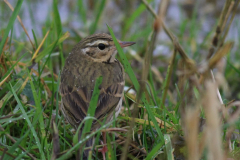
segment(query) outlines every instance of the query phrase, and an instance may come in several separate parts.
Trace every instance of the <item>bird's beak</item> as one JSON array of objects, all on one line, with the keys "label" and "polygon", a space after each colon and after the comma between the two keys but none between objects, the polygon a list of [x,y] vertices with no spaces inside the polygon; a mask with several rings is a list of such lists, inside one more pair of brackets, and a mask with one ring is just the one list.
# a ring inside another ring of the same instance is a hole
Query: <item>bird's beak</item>
[{"label": "bird's beak", "polygon": [[120,45],[122,48],[133,45],[134,44],[136,43],[134,42],[128,42],[120,41],[121,40],[118,41]]}]

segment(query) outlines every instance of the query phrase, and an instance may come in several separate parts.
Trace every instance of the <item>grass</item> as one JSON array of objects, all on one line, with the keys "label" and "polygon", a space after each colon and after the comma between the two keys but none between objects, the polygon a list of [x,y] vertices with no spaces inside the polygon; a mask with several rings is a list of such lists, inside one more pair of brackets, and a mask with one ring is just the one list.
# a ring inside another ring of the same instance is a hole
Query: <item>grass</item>
[{"label": "grass", "polygon": [[[235,15],[239,1],[228,0],[223,4],[220,12],[215,12],[214,25],[207,31],[201,31],[207,17],[201,17],[201,2],[192,5],[192,16],[186,18],[184,6],[177,5],[181,10],[180,23],[176,26],[171,24],[169,17],[172,13],[166,12],[166,5],[175,5],[164,0],[154,8],[155,1],[151,0],[134,1],[125,1],[120,4],[117,0],[111,2],[104,0],[98,2],[78,0],[74,5],[69,2],[67,9],[71,15],[67,22],[62,22],[62,13],[59,9],[63,2],[54,0],[48,11],[49,15],[40,25],[34,14],[34,2],[27,2],[19,0],[10,5],[15,6],[13,12],[8,8],[7,1],[1,3],[4,8],[5,15],[1,10],[0,45],[0,152],[1,159],[73,159],[80,146],[84,148],[84,143],[91,137],[96,137],[93,148],[101,148],[101,131],[113,129],[113,131],[107,133],[107,143],[108,151],[105,159],[147,159],[168,159],[224,159],[228,158],[239,159],[240,155],[239,140],[240,121],[239,82],[239,44],[232,39],[226,39],[228,32],[238,34],[240,30],[233,30],[228,26],[239,26],[238,13]],[[118,50],[117,58],[123,64],[126,74],[126,79],[123,109],[118,117],[114,117],[113,121],[103,125],[97,131],[89,132],[98,98],[98,87],[101,83],[101,78],[96,83],[93,96],[88,111],[89,115],[79,127],[84,123],[84,131],[87,135],[78,140],[78,134],[64,118],[59,109],[61,98],[59,94],[60,72],[71,49],[79,40],[96,32],[103,32],[110,33]],[[117,38],[126,41],[137,41],[135,45],[123,50],[118,43]],[[30,29],[24,23],[25,18],[23,10],[27,10],[31,15],[30,22],[34,27]],[[72,18],[75,13],[81,25],[75,28],[71,24]],[[21,18],[23,26],[29,30],[24,32],[16,19],[18,14]],[[92,151],[90,155],[93,159],[102,159],[101,155]],[[110,9],[116,9],[116,13]],[[18,31],[22,32],[19,37]],[[162,50],[157,49],[162,46]],[[32,37],[31,41],[28,37]]]}]

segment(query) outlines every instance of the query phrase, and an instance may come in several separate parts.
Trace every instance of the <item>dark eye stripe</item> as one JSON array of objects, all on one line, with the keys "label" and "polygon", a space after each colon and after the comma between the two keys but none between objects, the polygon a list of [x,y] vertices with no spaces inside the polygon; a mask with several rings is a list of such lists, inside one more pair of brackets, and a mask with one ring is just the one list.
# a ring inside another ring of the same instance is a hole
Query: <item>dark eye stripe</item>
[{"label": "dark eye stripe", "polygon": [[94,52],[88,52],[90,51],[86,52],[87,55],[93,56]]}]

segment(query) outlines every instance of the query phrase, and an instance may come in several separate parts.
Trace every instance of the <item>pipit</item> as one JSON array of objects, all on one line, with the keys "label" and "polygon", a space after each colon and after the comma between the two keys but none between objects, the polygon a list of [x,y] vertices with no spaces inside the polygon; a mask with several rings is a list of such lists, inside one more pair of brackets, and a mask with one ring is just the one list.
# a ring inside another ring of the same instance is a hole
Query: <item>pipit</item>
[{"label": "pipit", "polygon": [[[61,110],[64,116],[71,125],[76,129],[86,116],[93,91],[95,85],[95,81],[98,77],[103,76],[102,83],[99,87],[100,91],[96,108],[95,114],[95,118],[101,121],[106,120],[106,123],[110,122],[113,118],[115,112],[115,117],[117,117],[121,109],[122,105],[122,101],[125,82],[125,76],[124,69],[120,62],[115,58],[117,51],[116,47],[111,36],[104,33],[100,33],[89,36],[81,40],[73,49],[65,61],[65,65],[61,74],[60,94],[62,95]],[[118,40],[119,43],[122,48],[135,44],[135,42],[125,42]],[[101,125],[97,121],[93,121],[91,131],[98,129]],[[90,145],[94,141],[90,140],[86,143],[86,147],[92,146]]]}]

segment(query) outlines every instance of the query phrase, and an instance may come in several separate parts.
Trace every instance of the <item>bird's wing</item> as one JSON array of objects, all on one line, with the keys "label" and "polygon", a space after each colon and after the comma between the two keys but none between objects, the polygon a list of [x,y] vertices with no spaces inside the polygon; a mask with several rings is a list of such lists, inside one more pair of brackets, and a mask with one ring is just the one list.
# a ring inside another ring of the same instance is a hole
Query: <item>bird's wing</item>
[{"label": "bird's wing", "polygon": [[[71,123],[76,129],[81,122],[85,117],[86,117],[93,90],[87,86],[83,87],[75,87],[74,82],[65,82],[60,84],[60,91],[62,98],[62,111],[63,111],[67,118],[70,124]],[[100,86],[100,93],[97,106],[95,113],[95,119],[96,117],[100,121],[104,119],[106,115],[108,115],[107,117],[111,116],[114,112],[115,108],[122,97],[123,95],[124,81],[122,82],[112,84],[105,88]],[[94,120],[95,127],[91,127],[93,128],[98,127],[98,126]],[[71,81],[71,78],[68,78],[69,81]]]},{"label": "bird's wing", "polygon": [[121,82],[121,83],[112,84],[107,88],[106,89],[102,88],[100,92],[98,103],[95,114],[95,117],[101,121],[103,120],[106,115],[110,116],[116,111],[115,107],[116,108],[123,95],[124,83],[125,82]]}]

